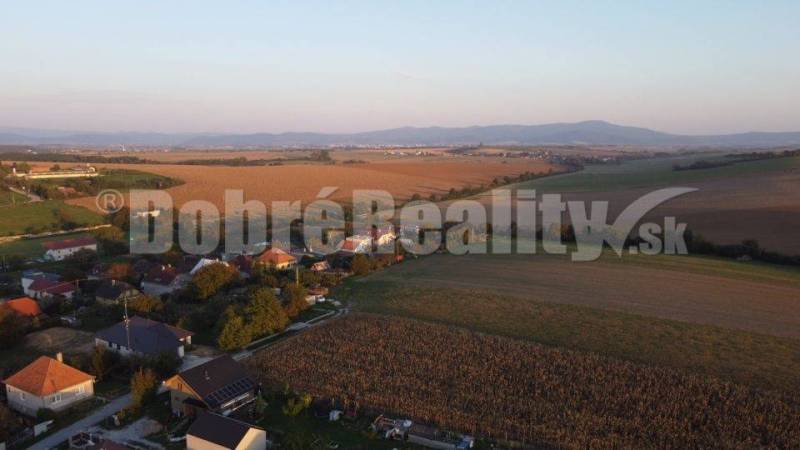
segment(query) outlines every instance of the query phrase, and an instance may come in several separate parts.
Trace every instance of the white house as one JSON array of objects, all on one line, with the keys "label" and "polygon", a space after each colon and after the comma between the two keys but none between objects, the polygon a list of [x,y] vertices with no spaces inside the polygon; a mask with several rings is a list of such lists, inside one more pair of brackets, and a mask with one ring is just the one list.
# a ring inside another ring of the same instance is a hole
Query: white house
[{"label": "white house", "polygon": [[265,450],[267,446],[267,436],[265,430],[231,418],[216,414],[203,412],[199,414],[197,418],[187,431],[186,438],[187,450],[216,450],[220,449],[243,450]]},{"label": "white house", "polygon": [[61,261],[84,249],[93,251],[97,251],[97,243],[95,239],[89,235],[85,237],[56,241],[50,241],[42,244],[46,250],[44,258],[53,261]]},{"label": "white house", "polygon": [[63,363],[60,352],[55,359],[43,355],[21,370],[5,380],[7,398],[9,407],[26,415],[35,416],[39,410],[44,408],[56,411],[61,411],[77,403],[93,396],[94,377]]},{"label": "white house", "polygon": [[174,354],[182,358],[185,352],[185,346],[190,345],[193,333],[185,330],[152,320],[135,316],[126,321],[121,322],[95,333],[95,344],[124,356],[136,355],[145,356],[155,356],[165,353]]},{"label": "white house", "polygon": [[148,295],[159,297],[164,294],[169,294],[185,287],[191,279],[188,274],[179,273],[174,267],[165,265],[160,265],[151,269],[144,278],[142,282],[142,291]]}]

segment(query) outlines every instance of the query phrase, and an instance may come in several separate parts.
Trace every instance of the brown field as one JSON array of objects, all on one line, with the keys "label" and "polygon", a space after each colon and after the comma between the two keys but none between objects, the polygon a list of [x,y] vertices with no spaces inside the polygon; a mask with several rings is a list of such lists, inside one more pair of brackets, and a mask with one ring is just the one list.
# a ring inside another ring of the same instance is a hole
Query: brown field
[{"label": "brown field", "polygon": [[519,442],[528,446],[551,448],[708,448],[723,446],[733,448],[771,447],[788,448],[800,446],[800,403],[796,397],[755,390],[709,378],[690,375],[671,369],[645,366],[584,353],[560,350],[526,342],[410,320],[367,315],[351,315],[321,326],[269,348],[246,360],[249,367],[266,385],[281,389],[286,382],[297,391],[335,400],[374,414],[381,412],[479,436]]},{"label": "brown field", "polygon": [[[299,165],[244,167],[166,165],[97,164],[101,168],[116,168],[133,169],[181,179],[185,184],[169,189],[177,207],[188,201],[197,199],[210,201],[222,209],[225,189],[244,189],[246,199],[255,199],[268,203],[277,200],[292,200],[313,201],[322,187],[336,186],[340,189],[331,197],[342,200],[350,198],[354,189],[381,189],[389,191],[398,199],[405,199],[415,193],[426,194],[447,192],[449,189],[490,183],[494,177],[507,175],[512,176],[527,172],[543,173],[560,168],[542,161],[529,160],[512,162],[486,161],[477,159],[441,160],[417,159],[383,163],[320,165]],[[71,201],[82,206],[94,207],[94,198],[85,198]]]},{"label": "brown field", "polygon": [[72,354],[77,353],[90,353],[94,347],[94,340],[92,334],[88,332],[62,327],[54,327],[48,329],[31,333],[25,337],[24,346],[30,348],[42,353],[54,355],[60,351],[67,351]]},{"label": "brown field", "polygon": [[673,256],[642,256],[619,258],[608,254],[596,262],[573,263],[566,256],[548,255],[435,255],[395,266],[363,279],[374,285],[383,282],[413,283],[420,287],[471,289],[537,301],[577,305],[654,317],[750,331],[776,336],[800,338],[800,271],[719,259]]}]

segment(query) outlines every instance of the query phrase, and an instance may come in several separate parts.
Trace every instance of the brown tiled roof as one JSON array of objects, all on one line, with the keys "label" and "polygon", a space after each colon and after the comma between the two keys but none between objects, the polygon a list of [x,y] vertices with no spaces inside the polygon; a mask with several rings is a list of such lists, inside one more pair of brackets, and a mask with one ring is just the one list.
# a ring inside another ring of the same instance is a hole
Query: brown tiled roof
[{"label": "brown tiled roof", "polygon": [[87,246],[92,245],[96,245],[96,241],[93,237],[87,236],[85,237],[56,241],[45,242],[42,244],[45,249],[50,250],[55,250],[79,247]]},{"label": "brown tiled roof", "polygon": [[257,261],[265,264],[274,265],[295,262],[296,260],[293,256],[280,249],[273,248],[257,256]]},{"label": "brown tiled roof", "polygon": [[21,370],[4,381],[5,384],[40,397],[55,393],[90,380],[94,380],[93,376],[46,356],[42,356]]}]

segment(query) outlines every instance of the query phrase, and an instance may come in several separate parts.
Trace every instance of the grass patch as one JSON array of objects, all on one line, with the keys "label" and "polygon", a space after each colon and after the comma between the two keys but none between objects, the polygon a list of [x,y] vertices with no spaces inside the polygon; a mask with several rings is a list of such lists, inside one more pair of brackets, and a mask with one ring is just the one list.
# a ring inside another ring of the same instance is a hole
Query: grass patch
[{"label": "grass patch", "polygon": [[46,252],[42,244],[46,242],[78,238],[91,235],[89,233],[81,232],[79,233],[67,234],[42,238],[26,239],[20,239],[0,245],[0,255],[24,255],[27,257],[36,257],[41,256]]},{"label": "grass patch", "polygon": [[47,201],[28,203],[4,209],[0,219],[0,235],[3,236],[64,230],[67,226],[80,227],[99,225],[103,223],[102,216],[85,208],[67,204],[61,201],[49,200]]}]

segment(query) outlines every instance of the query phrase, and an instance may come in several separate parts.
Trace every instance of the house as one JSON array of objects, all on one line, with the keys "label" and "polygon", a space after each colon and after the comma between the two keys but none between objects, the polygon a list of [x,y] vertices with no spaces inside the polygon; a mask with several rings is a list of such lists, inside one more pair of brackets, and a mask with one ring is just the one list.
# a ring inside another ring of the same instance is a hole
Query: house
[{"label": "house", "polygon": [[310,270],[314,272],[323,272],[331,269],[331,267],[328,261],[319,261],[314,263],[310,266]]},{"label": "house", "polygon": [[281,249],[275,248],[271,248],[271,249],[263,253],[256,258],[255,264],[262,264],[269,268],[277,270],[288,270],[293,268],[296,266],[297,262],[296,258]]},{"label": "house", "polygon": [[228,355],[223,355],[177,374],[163,383],[170,390],[171,404],[173,413],[191,415],[203,410],[228,415],[232,412],[254,402],[258,386],[254,380],[248,375],[243,366]]},{"label": "house", "polygon": [[218,259],[201,258],[192,268],[188,273],[193,276],[199,271],[204,268],[211,265],[217,264],[221,264],[228,268],[229,264],[225,262]]},{"label": "house", "polygon": [[165,353],[174,354],[182,358],[185,351],[185,345],[191,345],[192,332],[149,319],[134,316],[126,321],[123,321],[96,333],[95,338],[95,344],[125,356],[133,355],[148,356],[155,356]]},{"label": "house", "polygon": [[45,408],[55,411],[61,411],[81,401],[93,397],[94,376],[90,375],[63,363],[63,356],[59,353],[55,359],[43,355],[21,370],[5,380],[7,398],[9,407],[26,415],[35,416],[38,410]]},{"label": "house", "polygon": [[56,241],[45,242],[42,244],[46,251],[44,256],[46,260],[57,261],[61,261],[73,255],[81,250],[86,250],[97,251],[97,242],[93,237],[88,236],[78,238]]},{"label": "house", "polygon": [[211,413],[200,413],[188,430],[186,436],[187,450],[215,450],[220,449],[243,450],[263,450],[267,448],[267,436],[265,430],[231,418]]},{"label": "house", "polygon": [[142,296],[141,292],[126,282],[110,279],[102,282],[95,291],[95,300],[100,303],[107,305],[121,305],[128,301],[132,301]]},{"label": "house", "polygon": [[142,282],[142,289],[145,294],[158,297],[165,294],[169,294],[185,287],[188,283],[190,279],[188,275],[181,273],[174,267],[167,265],[158,265],[150,270],[144,278]]},{"label": "house", "polygon": [[41,315],[42,312],[37,302],[29,297],[21,297],[2,301],[0,303],[6,305],[19,316],[28,317],[35,317]]},{"label": "house", "polygon": [[75,284],[71,282],[53,281],[47,278],[37,278],[28,288],[29,296],[39,301],[42,306],[46,307],[56,298],[72,299],[77,291]]},{"label": "house", "polygon": [[343,243],[340,251],[347,253],[370,253],[372,250],[372,239],[370,236],[362,235],[355,235],[346,238]]},{"label": "house", "polygon": [[51,273],[47,273],[40,270],[33,269],[29,269],[22,272],[21,279],[21,285],[23,289],[23,293],[28,296],[32,295],[29,289],[32,283],[38,279],[43,278],[47,279],[51,281],[58,281],[62,278],[59,275]]}]

